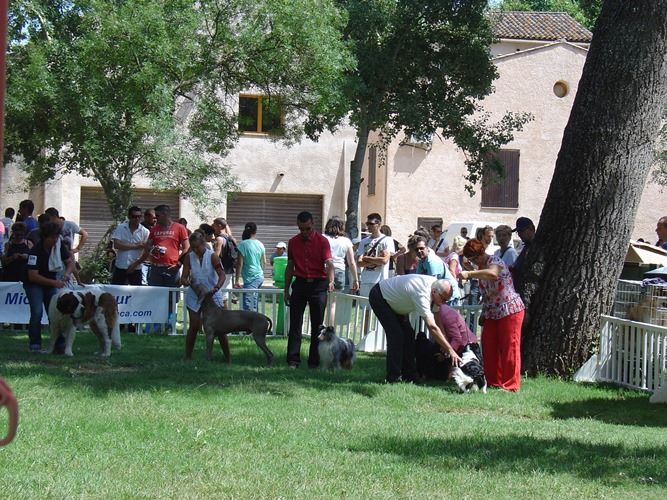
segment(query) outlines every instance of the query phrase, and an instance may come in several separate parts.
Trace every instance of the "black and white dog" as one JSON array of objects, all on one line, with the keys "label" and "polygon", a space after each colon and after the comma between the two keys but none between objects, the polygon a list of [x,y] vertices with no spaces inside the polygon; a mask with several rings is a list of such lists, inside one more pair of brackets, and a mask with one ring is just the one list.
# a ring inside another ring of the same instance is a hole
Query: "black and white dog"
[{"label": "black and white dog", "polygon": [[466,393],[472,391],[474,392],[479,391],[486,393],[487,383],[481,361],[481,353],[479,349],[479,344],[468,344],[464,349],[461,355],[462,360],[459,366],[452,369],[452,376],[460,391]]},{"label": "black and white dog", "polygon": [[482,354],[478,343],[469,343],[460,354],[462,361],[459,367],[451,367],[451,358],[442,354],[440,347],[435,341],[428,339],[424,332],[418,332],[416,339],[416,366],[419,377],[445,381],[452,377],[461,392],[480,391],[486,393],[487,385],[482,365]]},{"label": "black and white dog", "polygon": [[349,370],[351,369],[356,359],[355,344],[349,339],[342,339],[336,335],[334,327],[329,327],[321,326],[318,335],[319,342],[318,349],[320,360],[320,366],[321,370],[334,370],[342,368]]}]

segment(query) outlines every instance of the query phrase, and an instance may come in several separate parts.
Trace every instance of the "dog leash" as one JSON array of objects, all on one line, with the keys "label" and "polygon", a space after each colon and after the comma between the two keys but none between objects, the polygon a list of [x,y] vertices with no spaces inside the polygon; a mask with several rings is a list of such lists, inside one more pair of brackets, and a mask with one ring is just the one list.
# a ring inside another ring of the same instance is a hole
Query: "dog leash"
[{"label": "dog leash", "polygon": [[19,415],[18,410],[18,404],[16,399],[10,388],[3,379],[0,379],[0,407],[5,406],[9,415],[8,424],[8,431],[5,437],[0,440],[0,446],[5,446],[12,442],[16,434],[18,426],[18,419]]}]

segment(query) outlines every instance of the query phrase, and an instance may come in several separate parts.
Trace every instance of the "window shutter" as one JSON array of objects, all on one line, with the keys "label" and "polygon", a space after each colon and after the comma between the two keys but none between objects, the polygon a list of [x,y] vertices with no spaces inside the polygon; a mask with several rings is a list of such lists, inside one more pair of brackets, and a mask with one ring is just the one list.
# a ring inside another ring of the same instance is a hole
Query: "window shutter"
[{"label": "window shutter", "polygon": [[376,195],[376,181],[377,159],[377,147],[372,145],[369,149],[368,166],[368,195]]},{"label": "window shutter", "polygon": [[504,175],[491,171],[484,174],[482,181],[482,207],[505,208],[518,208],[519,204],[519,174],[520,154],[520,150],[500,150],[492,156],[504,166]]},{"label": "window shutter", "polygon": [[417,228],[423,227],[429,231],[433,225],[438,225],[443,226],[443,218],[439,217],[417,217]]}]

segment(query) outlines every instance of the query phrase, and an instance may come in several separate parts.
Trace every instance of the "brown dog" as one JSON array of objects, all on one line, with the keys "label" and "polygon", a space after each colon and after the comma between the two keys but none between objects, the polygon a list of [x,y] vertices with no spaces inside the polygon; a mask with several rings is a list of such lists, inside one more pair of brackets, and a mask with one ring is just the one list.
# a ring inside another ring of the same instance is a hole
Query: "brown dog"
[{"label": "brown dog", "polygon": [[272,365],[273,355],[266,343],[266,336],[272,327],[272,320],[264,315],[253,311],[235,310],[227,310],[220,307],[215,303],[207,288],[200,285],[191,285],[201,303],[201,314],[204,332],[206,336],[206,355],[208,360],[212,359],[214,340],[216,336],[234,332],[242,332],[251,333],[258,346],[266,356],[268,366]]},{"label": "brown dog", "polygon": [[72,347],[74,341],[76,329],[88,325],[98,338],[102,357],[110,356],[112,343],[118,349],[121,345],[117,301],[111,294],[102,292],[94,287],[88,287],[81,290],[73,291],[64,289],[58,292],[51,301],[48,312],[50,328],[50,342],[48,352],[53,352],[57,338],[62,334],[66,340],[65,356],[73,356]]}]

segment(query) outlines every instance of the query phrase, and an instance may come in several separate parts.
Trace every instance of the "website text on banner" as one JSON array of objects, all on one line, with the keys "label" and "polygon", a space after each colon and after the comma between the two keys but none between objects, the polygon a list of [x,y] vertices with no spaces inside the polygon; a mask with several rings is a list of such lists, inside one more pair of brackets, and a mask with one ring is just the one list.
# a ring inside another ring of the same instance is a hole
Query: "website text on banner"
[{"label": "website text on banner", "polygon": [[[85,292],[87,288],[95,288],[112,294],[116,299],[119,309],[120,323],[168,323],[169,288],[143,286],[101,285],[90,285],[71,291],[76,292]],[[22,284],[18,282],[0,282],[0,322],[5,323],[28,324],[30,315],[29,306]],[[42,324],[49,323],[45,312],[42,318]]]}]

